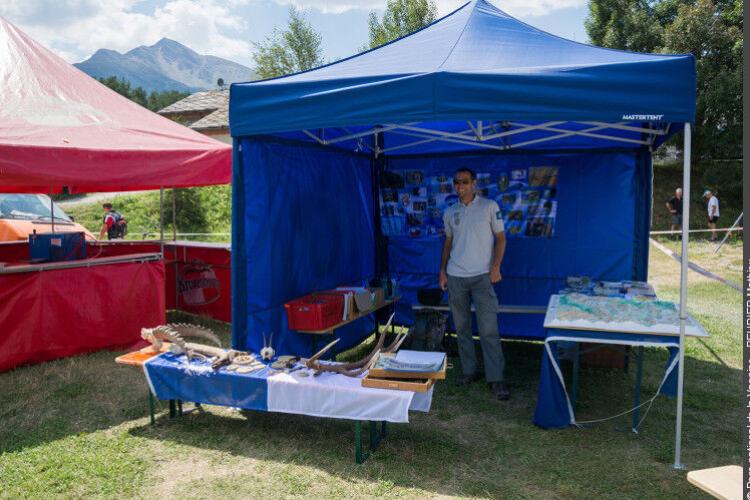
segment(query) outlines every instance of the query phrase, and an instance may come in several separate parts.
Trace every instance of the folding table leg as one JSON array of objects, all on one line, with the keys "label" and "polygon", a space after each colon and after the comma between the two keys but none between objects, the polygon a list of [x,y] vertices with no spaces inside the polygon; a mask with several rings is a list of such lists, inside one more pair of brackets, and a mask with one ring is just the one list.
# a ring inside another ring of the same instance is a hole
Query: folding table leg
[{"label": "folding table leg", "polygon": [[369,451],[365,452],[364,449],[362,439],[362,421],[355,421],[355,460],[357,464],[361,464],[378,448],[380,443],[387,437],[387,424],[385,421],[381,421],[380,432],[378,432],[378,423],[375,421],[368,421],[369,439]]},{"label": "folding table leg", "polygon": [[154,397],[151,391],[149,389],[148,393],[149,399],[149,405],[150,423],[151,425],[155,425],[155,404]]},{"label": "folding table leg", "polygon": [[169,417],[172,419],[176,417],[176,404],[174,399],[170,399],[169,402]]},{"label": "folding table leg", "polygon": [[177,400],[178,416],[183,416],[183,404],[182,400]]},{"label": "folding table leg", "polygon": [[638,425],[640,417],[640,406],[641,393],[642,373],[643,367],[644,347],[639,345],[636,360],[636,381],[634,393],[634,405],[635,409],[633,413],[632,430],[634,433],[638,433]]},{"label": "folding table leg", "polygon": [[572,382],[572,389],[571,404],[574,410],[575,410],[577,399],[579,377],[580,359],[580,344],[576,341],[573,351],[573,359]]},{"label": "folding table leg", "polygon": [[355,423],[355,462],[358,464],[362,464],[366,460],[369,455],[370,454],[363,451],[362,438],[362,423],[358,419]]}]

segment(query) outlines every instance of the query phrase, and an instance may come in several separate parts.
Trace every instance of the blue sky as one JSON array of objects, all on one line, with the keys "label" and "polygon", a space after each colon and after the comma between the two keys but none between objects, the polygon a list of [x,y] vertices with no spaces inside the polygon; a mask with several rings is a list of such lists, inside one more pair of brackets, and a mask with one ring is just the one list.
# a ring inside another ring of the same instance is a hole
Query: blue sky
[{"label": "blue sky", "polygon": [[[351,55],[367,42],[367,18],[370,11],[382,13],[387,0],[106,0],[1,0],[0,14],[70,62],[83,61],[100,47],[124,52],[140,45],[151,45],[163,37],[172,38],[203,54],[214,54],[252,67],[253,43],[262,41],[276,28],[286,26],[289,5],[294,5],[304,10],[312,26],[322,34],[325,59],[331,60]],[[534,26],[562,37],[584,42],[587,38],[583,24],[587,11],[587,0],[489,0],[508,13]],[[436,0],[440,15],[446,14],[463,4],[465,0]]]}]

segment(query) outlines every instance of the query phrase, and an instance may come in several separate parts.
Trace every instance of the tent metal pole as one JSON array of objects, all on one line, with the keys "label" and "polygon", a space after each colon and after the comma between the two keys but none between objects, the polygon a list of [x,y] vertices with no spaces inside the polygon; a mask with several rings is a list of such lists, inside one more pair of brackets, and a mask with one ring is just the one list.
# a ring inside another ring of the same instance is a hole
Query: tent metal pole
[{"label": "tent metal pole", "polygon": [[[392,131],[393,134],[415,137],[435,141],[441,141],[466,145],[488,149],[503,150],[505,149],[502,147],[476,141],[468,137],[460,140],[449,137],[437,137],[433,135],[428,135],[424,133],[419,133],[406,131],[406,130],[397,129]],[[391,151],[395,149],[396,148],[389,148],[388,151]]]},{"label": "tent metal pole", "polygon": [[164,188],[163,185],[160,189],[160,198],[159,202],[160,210],[160,248],[161,258],[164,259]]},{"label": "tent metal pole", "polygon": [[55,225],[54,210],[53,199],[52,201],[53,188],[51,184],[50,189],[50,207],[51,227],[51,231],[54,235],[55,229]]},{"label": "tent metal pole", "polygon": [[679,322],[679,354],[677,400],[675,435],[675,455],[673,468],[681,470],[686,468],[681,461],[681,450],[683,401],[684,365],[684,354],[685,334],[687,319],[688,240],[689,236],[690,204],[690,175],[691,153],[691,123],[684,123],[684,153],[683,176],[683,214],[682,237],[681,267]]},{"label": "tent metal pole", "polygon": [[720,249],[727,240],[731,234],[735,227],[737,227],[741,220],[743,219],[744,211],[738,216],[738,217],[733,224],[729,229],[726,234],[713,253],[717,254]]},{"label": "tent metal pole", "polygon": [[[551,141],[568,137],[576,135],[580,135],[580,133],[576,131],[568,131],[561,134],[553,135],[545,137],[518,143],[509,145],[516,149],[528,145]],[[585,132],[587,133],[607,128],[607,125],[598,126],[585,129],[579,132]]]},{"label": "tent metal pole", "polygon": [[[578,131],[570,131],[554,127],[542,126],[539,129],[552,132],[562,133],[566,133],[570,132],[573,135],[609,140],[642,145],[650,145],[649,141],[643,140],[632,139],[621,137],[617,137],[604,134],[598,134],[590,133],[591,129],[586,129]],[[597,130],[611,128],[605,124],[604,126],[593,127]],[[511,125],[516,126],[519,124],[511,122]]]},{"label": "tent metal pole", "polygon": [[173,236],[173,241],[176,242],[176,192],[174,186],[172,189],[172,216],[173,232],[172,230]]},{"label": "tent metal pole", "polygon": [[650,128],[632,126],[614,123],[608,124],[604,122],[587,121],[585,122],[576,122],[581,124],[590,125],[607,125],[607,128],[637,132],[646,134],[659,135],[665,135],[668,131],[661,129],[648,129]]}]

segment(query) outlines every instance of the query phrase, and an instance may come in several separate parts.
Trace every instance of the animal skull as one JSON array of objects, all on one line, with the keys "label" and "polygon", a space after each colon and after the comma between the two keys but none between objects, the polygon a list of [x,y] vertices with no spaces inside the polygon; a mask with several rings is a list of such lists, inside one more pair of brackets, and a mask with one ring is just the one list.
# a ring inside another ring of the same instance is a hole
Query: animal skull
[{"label": "animal skull", "polygon": [[270,361],[275,355],[275,351],[272,347],[273,332],[271,334],[267,344],[265,332],[263,338],[264,342],[263,347],[260,352],[261,358],[264,360]]}]

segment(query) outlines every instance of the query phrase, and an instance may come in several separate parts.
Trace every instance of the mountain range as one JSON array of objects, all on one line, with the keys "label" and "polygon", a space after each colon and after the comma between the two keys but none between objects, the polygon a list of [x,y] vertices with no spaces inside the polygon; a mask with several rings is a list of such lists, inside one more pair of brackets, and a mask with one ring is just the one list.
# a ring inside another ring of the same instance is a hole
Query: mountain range
[{"label": "mountain range", "polygon": [[100,49],[88,59],[73,65],[95,78],[115,76],[128,81],[132,87],[142,87],[147,91],[160,91],[173,90],[191,92],[216,88],[218,79],[222,78],[227,85],[234,82],[248,81],[256,79],[256,74],[252,69],[237,63],[214,56],[199,54],[183,44],[164,37],[152,46],[140,46],[122,54],[114,50]]}]

